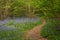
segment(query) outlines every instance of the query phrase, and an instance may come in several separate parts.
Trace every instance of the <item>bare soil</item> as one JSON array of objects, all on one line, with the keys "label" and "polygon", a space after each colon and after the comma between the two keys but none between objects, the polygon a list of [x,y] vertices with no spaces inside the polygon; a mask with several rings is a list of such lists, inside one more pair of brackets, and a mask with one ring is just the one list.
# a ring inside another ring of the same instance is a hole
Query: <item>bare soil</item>
[{"label": "bare soil", "polygon": [[40,32],[42,28],[46,23],[46,22],[43,18],[42,23],[42,24],[37,26],[32,29],[27,31],[24,36],[24,40],[47,40],[47,38],[42,38],[44,37],[40,36]]}]

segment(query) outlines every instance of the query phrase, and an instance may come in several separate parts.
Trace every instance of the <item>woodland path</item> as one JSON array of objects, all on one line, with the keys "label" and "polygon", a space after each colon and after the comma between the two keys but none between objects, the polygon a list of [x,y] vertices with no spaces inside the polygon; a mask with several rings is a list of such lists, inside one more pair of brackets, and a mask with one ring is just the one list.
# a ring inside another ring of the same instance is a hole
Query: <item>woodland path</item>
[{"label": "woodland path", "polygon": [[38,26],[37,26],[30,30],[26,32],[24,36],[26,38],[23,40],[48,40],[46,38],[42,38],[40,35],[40,32],[42,28],[46,23],[46,22],[43,18],[42,23],[42,24]]}]

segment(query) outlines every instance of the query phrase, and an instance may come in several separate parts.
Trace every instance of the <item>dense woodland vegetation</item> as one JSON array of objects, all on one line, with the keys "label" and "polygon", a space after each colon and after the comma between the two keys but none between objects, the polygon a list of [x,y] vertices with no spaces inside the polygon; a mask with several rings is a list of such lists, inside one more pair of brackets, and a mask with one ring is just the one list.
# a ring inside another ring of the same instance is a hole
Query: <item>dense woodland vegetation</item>
[{"label": "dense woodland vegetation", "polygon": [[[59,28],[60,28],[60,0],[0,0],[0,19],[4,19],[9,17],[23,17],[24,16],[24,17],[42,17],[42,18],[47,19],[46,21],[47,21],[47,25],[45,27],[43,27],[41,34],[43,37],[46,37],[49,38],[50,40],[56,40],[56,39],[53,39],[53,38],[57,38],[57,40],[60,40],[60,38],[59,38],[60,36],[57,35],[60,35],[59,33],[60,33],[60,29]],[[59,30],[58,32],[57,31],[55,31],[55,28],[56,30]],[[48,29],[51,27],[51,30]],[[53,35],[53,38],[52,37],[51,35]],[[46,31],[49,30],[49,32]],[[56,34],[55,32],[57,32]],[[45,31],[45,34],[44,34]],[[49,27],[47,28],[47,27]],[[53,29],[52,28],[53,28]],[[57,29],[56,28],[57,28]],[[53,32],[53,33],[52,32]],[[50,33],[51,33],[51,34]],[[54,33],[55,33],[55,34]],[[54,35],[53,34],[54,34]],[[51,38],[52,38],[52,39]]]},{"label": "dense woodland vegetation", "polygon": [[1,15],[0,19],[5,17],[6,18],[8,16],[14,16],[18,17],[25,16],[31,16],[29,17],[34,16],[35,12],[37,14],[39,14],[39,16],[42,16],[40,15],[52,18],[56,18],[59,17],[60,11],[59,12],[60,8],[60,1],[58,0],[0,0],[0,17]]}]

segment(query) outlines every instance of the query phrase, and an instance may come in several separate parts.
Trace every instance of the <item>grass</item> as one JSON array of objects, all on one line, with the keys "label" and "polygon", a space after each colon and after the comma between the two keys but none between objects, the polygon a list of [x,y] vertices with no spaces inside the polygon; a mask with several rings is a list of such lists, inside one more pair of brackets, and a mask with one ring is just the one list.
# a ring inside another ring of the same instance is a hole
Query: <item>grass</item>
[{"label": "grass", "polygon": [[45,37],[49,39],[47,40],[60,40],[60,30],[59,29],[60,27],[58,26],[60,21],[58,20],[47,20],[47,24],[43,27],[41,33],[40,33],[42,37]]},{"label": "grass", "polygon": [[41,21],[34,22],[24,23],[14,23],[12,19],[9,23],[5,24],[5,26],[9,27],[13,25],[16,29],[17,27],[17,30],[4,31],[0,30],[0,40],[23,40],[23,35],[25,32],[25,31],[29,30],[38,25],[42,23]]}]

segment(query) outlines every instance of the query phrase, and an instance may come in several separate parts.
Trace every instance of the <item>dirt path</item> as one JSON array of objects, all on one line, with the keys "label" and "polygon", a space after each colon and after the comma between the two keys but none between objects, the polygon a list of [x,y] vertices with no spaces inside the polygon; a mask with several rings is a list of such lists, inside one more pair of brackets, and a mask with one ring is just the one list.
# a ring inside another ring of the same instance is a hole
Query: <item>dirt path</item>
[{"label": "dirt path", "polygon": [[25,39],[23,40],[48,40],[46,38],[42,38],[40,35],[40,32],[42,28],[46,23],[46,21],[44,20],[42,20],[43,23],[41,25],[37,26],[30,30],[26,32],[25,37]]}]

